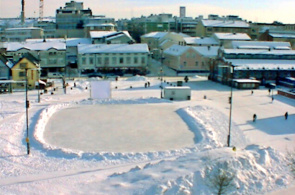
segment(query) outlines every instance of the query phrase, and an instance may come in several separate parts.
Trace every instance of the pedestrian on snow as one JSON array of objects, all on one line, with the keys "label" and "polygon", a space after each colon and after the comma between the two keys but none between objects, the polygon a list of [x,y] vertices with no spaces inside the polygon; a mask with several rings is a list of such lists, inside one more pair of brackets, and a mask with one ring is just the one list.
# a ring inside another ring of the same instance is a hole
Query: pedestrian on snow
[{"label": "pedestrian on snow", "polygon": [[253,95],[254,91],[252,89],[251,91],[251,95]]},{"label": "pedestrian on snow", "polygon": [[188,76],[185,76],[184,81],[187,83],[189,79],[188,80]]},{"label": "pedestrian on snow", "polygon": [[257,118],[257,115],[255,113],[253,116],[253,122],[255,122]]},{"label": "pedestrian on snow", "polygon": [[268,91],[270,96],[271,90],[270,88]]},{"label": "pedestrian on snow", "polygon": [[148,80],[147,85],[149,88],[150,86],[150,82]]},{"label": "pedestrian on snow", "polygon": [[288,112],[286,112],[285,115],[285,120],[289,119],[288,118]]},{"label": "pedestrian on snow", "polygon": [[274,97],[272,97],[272,103],[274,101]]},{"label": "pedestrian on snow", "polygon": [[147,88],[147,83],[144,84],[145,88]]},{"label": "pedestrian on snow", "polygon": [[74,87],[76,87],[76,83],[74,81]]}]

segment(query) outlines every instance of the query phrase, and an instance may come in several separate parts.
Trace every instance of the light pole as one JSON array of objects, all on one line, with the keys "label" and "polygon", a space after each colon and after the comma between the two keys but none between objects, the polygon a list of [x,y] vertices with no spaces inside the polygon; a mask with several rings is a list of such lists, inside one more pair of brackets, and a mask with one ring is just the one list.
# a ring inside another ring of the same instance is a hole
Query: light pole
[{"label": "light pole", "polygon": [[230,107],[229,122],[229,129],[228,133],[227,142],[228,147],[230,147],[231,135],[231,128],[232,112],[233,96],[233,85],[234,71],[234,67],[231,63],[230,65],[231,79],[230,87],[231,85],[230,101],[229,99]]},{"label": "light pole", "polygon": [[163,53],[163,49],[161,49],[161,67],[160,71],[161,75],[161,88],[160,86],[161,90],[161,98],[163,98],[163,62],[165,58],[164,59]]},{"label": "light pole", "polygon": [[40,103],[40,70],[38,70],[38,103]]},{"label": "light pole", "polygon": [[28,156],[30,153],[30,149],[29,134],[28,119],[28,110],[29,106],[28,93],[28,77],[27,72],[28,74],[28,70],[29,69],[25,68],[25,98],[26,106],[25,104],[26,110],[26,135],[27,151]]}]

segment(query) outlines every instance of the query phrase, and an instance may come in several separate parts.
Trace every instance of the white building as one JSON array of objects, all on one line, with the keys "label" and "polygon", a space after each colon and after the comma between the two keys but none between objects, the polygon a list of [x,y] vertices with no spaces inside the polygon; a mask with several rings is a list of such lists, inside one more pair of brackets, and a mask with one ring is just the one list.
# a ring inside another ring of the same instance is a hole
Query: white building
[{"label": "white building", "polygon": [[26,39],[30,39],[43,38],[44,34],[43,29],[35,27],[27,27],[22,28],[9,28],[5,29],[4,35],[4,39],[8,42],[22,42],[26,40]]},{"label": "white building", "polygon": [[125,71],[131,70],[131,72],[145,73],[147,67],[149,62],[149,50],[147,44],[94,44],[90,45],[86,44],[79,44],[78,47],[78,68],[81,73],[98,72],[111,72],[119,70],[127,72]]}]

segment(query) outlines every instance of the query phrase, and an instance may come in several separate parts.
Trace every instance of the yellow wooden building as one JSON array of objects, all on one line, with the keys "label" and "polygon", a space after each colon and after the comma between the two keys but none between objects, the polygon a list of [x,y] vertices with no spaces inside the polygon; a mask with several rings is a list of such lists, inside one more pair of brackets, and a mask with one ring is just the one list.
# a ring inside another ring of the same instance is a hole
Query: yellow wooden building
[{"label": "yellow wooden building", "polygon": [[[38,82],[40,78],[39,74],[40,70],[39,64],[40,64],[38,59],[37,59],[32,55],[28,53],[27,53],[17,61],[13,67],[11,68],[12,74],[12,80],[17,81],[26,81],[26,75],[27,73],[28,88],[31,89],[36,89],[38,86]],[[23,88],[25,87],[25,83],[15,83],[17,84],[13,84],[13,88]]]}]

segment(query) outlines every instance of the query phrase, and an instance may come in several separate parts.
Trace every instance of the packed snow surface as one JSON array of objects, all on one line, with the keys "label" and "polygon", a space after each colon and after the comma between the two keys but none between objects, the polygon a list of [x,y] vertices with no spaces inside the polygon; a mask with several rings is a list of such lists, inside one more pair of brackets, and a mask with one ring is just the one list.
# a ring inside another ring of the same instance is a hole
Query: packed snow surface
[{"label": "packed snow surface", "polygon": [[[0,95],[0,163],[1,167],[0,186],[0,194],[197,194],[216,194],[216,189],[210,185],[210,178],[221,169],[234,175],[231,187],[226,194],[266,194],[283,189],[285,195],[291,192],[294,181],[287,164],[286,157],[287,150],[292,150],[295,146],[295,101],[275,94],[275,100],[271,102],[271,96],[265,88],[255,90],[253,95],[249,90],[234,90],[231,128],[229,130],[229,108],[228,99],[230,92],[228,87],[209,81],[199,76],[191,76],[189,82],[184,84],[192,89],[192,101],[170,101],[159,98],[161,81],[156,78],[137,77],[112,79],[112,99],[90,100],[89,84],[90,80],[85,79],[67,80],[69,85],[64,93],[58,80],[54,80],[56,90],[50,89],[48,94],[41,94],[41,102],[37,103],[37,91],[29,91],[30,105],[28,119],[28,136],[30,140],[30,155],[27,155],[26,132],[26,115],[24,105],[24,91]],[[175,85],[182,77],[167,77],[162,85],[167,86]],[[258,116],[256,122],[251,121],[254,113]],[[286,120],[283,115],[287,110],[290,117]],[[227,139],[230,131],[230,147],[227,147]],[[145,87],[145,82],[150,82],[150,87]]]}]

